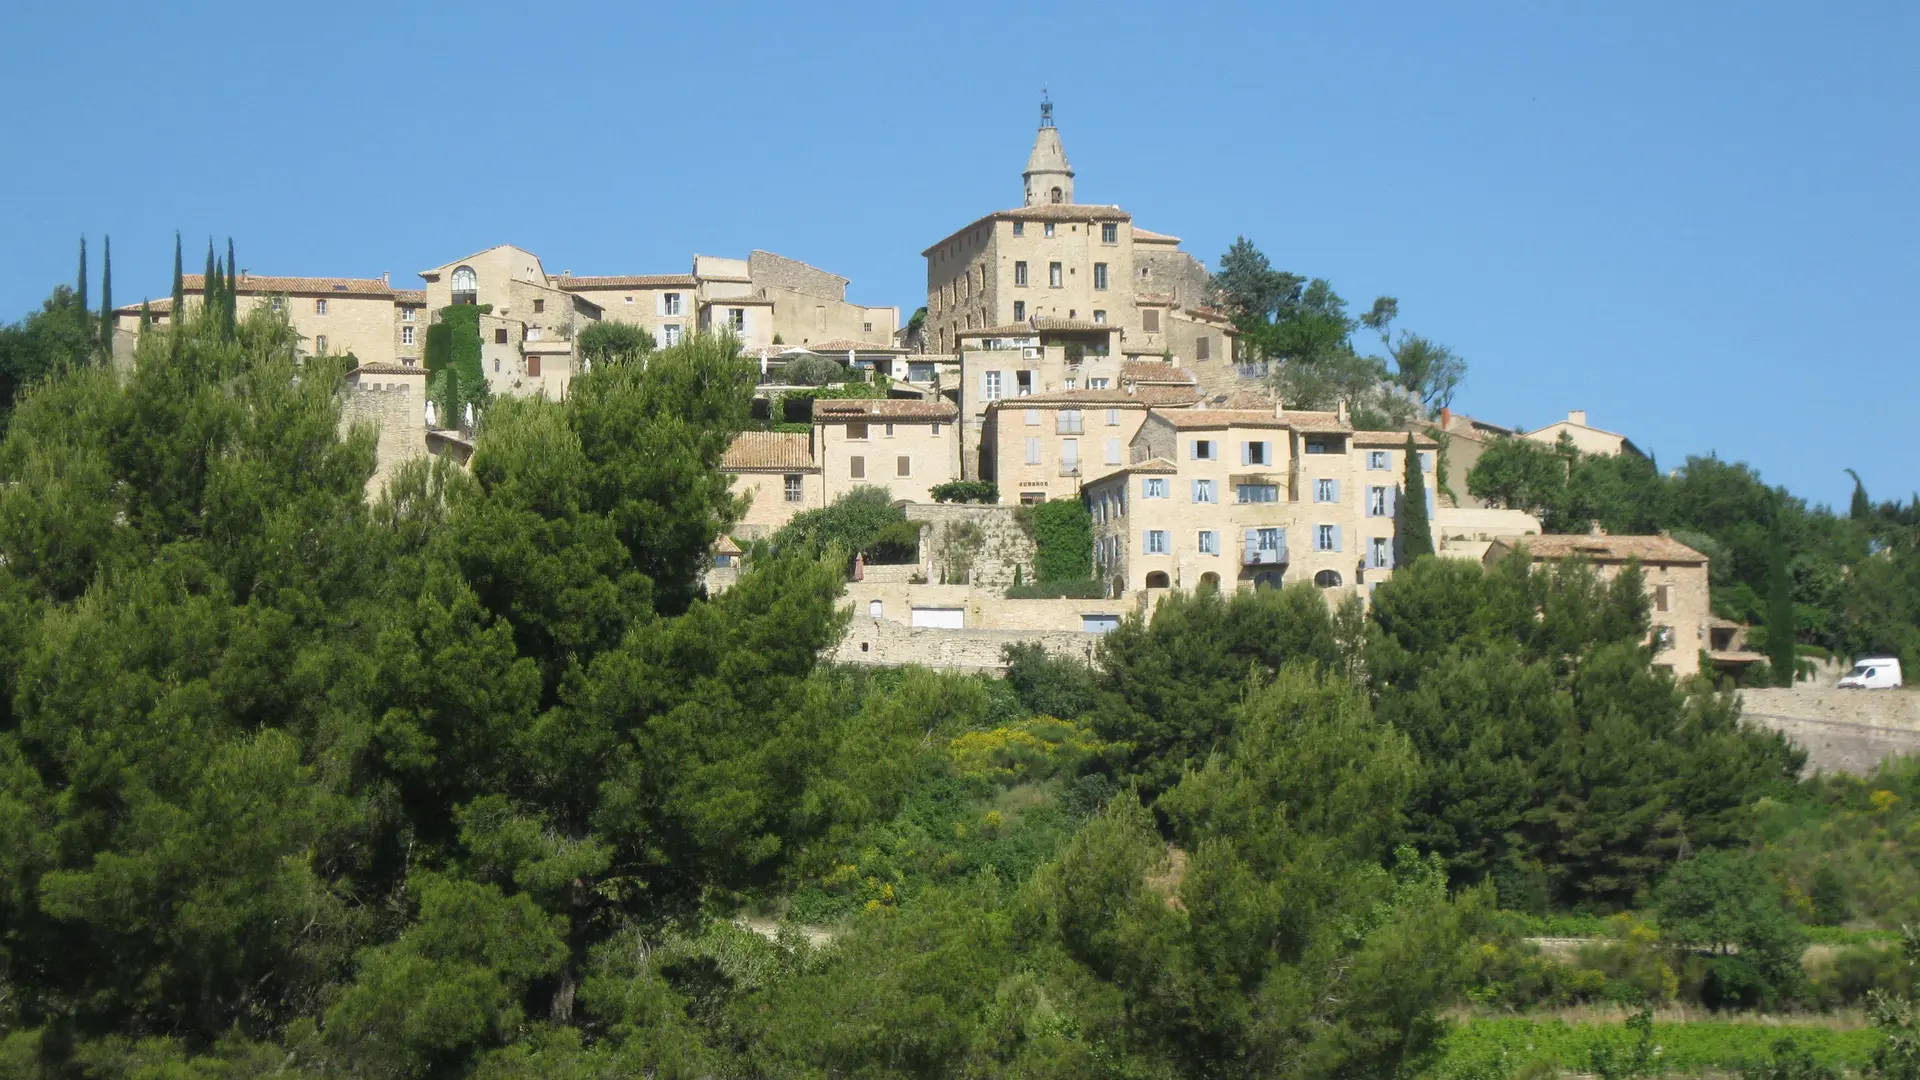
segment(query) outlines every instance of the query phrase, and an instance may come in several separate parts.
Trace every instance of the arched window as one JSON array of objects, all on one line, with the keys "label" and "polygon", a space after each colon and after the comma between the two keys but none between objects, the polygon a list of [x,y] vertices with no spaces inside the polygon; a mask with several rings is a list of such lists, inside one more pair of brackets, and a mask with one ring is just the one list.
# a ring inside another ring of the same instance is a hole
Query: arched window
[{"label": "arched window", "polygon": [[452,274],[452,304],[477,304],[477,278],[472,268],[464,265],[455,269]]},{"label": "arched window", "polygon": [[1272,588],[1277,589],[1282,586],[1282,576],[1280,572],[1274,571],[1263,571],[1255,575],[1254,581],[1255,588]]},{"label": "arched window", "polygon": [[1339,587],[1342,583],[1342,577],[1337,571],[1329,570],[1322,570],[1315,575],[1314,582],[1316,586],[1323,588]]},{"label": "arched window", "polygon": [[1217,592],[1220,587],[1220,576],[1214,572],[1206,572],[1200,577],[1199,590],[1205,592]]},{"label": "arched window", "polygon": [[1054,187],[1051,191],[1051,202],[1057,204],[1063,202],[1063,190],[1059,187]]},{"label": "arched window", "polygon": [[1170,580],[1168,574],[1163,571],[1154,571],[1147,574],[1145,584],[1147,589],[1162,589],[1170,587]]}]

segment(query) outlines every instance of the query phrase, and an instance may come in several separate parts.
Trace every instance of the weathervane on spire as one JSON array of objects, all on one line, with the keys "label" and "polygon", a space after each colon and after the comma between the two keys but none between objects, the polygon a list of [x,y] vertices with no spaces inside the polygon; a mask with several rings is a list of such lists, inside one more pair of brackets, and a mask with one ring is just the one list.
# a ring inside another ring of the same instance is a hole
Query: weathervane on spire
[{"label": "weathervane on spire", "polygon": [[1052,117],[1053,107],[1048,97],[1047,89],[1043,86],[1040,127],[1045,128],[1055,126]]}]

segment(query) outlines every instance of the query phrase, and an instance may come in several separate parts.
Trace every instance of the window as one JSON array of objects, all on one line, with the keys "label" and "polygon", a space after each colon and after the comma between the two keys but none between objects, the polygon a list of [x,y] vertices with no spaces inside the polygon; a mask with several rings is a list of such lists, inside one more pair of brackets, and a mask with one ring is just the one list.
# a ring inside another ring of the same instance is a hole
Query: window
[{"label": "window", "polygon": [[1320,552],[1337,552],[1339,548],[1339,526],[1324,524],[1315,526],[1315,539],[1314,550]]},{"label": "window", "polygon": [[1012,224],[1012,236],[1019,237],[1024,235],[1024,222],[1015,220]]},{"label": "window", "polygon": [[1030,370],[1016,371],[1017,396],[1029,396],[1033,392],[1034,372]]},{"label": "window", "polygon": [[1243,443],[1243,457],[1242,464],[1255,465],[1266,465],[1272,463],[1269,443],[1265,441],[1252,441]]},{"label": "window", "polygon": [[[410,322],[416,321],[417,309],[409,307],[402,310],[402,317],[403,321]],[[275,310],[278,310],[278,303],[276,299]]]},{"label": "window", "polygon": [[1080,409],[1064,409],[1059,411],[1057,419],[1057,433],[1078,435],[1083,433],[1083,415]]},{"label": "window", "polygon": [[729,308],[728,313],[728,328],[737,333],[744,332],[746,323],[744,308]]},{"label": "window", "polygon": [[1665,649],[1670,647],[1674,644],[1675,636],[1673,628],[1669,625],[1655,625],[1653,629],[1652,639],[1657,649]]},{"label": "window", "polygon": [[864,479],[866,474],[864,456],[851,456],[849,460],[849,474],[852,479]]},{"label": "window", "polygon": [[784,477],[784,489],[785,501],[791,503],[798,503],[803,501],[804,481],[803,474],[789,474]]},{"label": "window", "polygon": [[[1116,408],[1109,408],[1106,412],[1106,426],[1120,426],[1120,410]],[[1089,387],[1095,389],[1103,389],[1106,380],[1090,380]]]},{"label": "window", "polygon": [[1386,537],[1374,537],[1369,540],[1368,567],[1374,569],[1386,569],[1392,567],[1392,546],[1391,539]]},{"label": "window", "polygon": [[1313,501],[1317,503],[1338,503],[1338,481],[1331,479],[1315,479],[1314,484],[1314,490]]},{"label": "window", "polygon": [[907,455],[899,455],[896,461],[896,477],[911,477],[911,458]]},{"label": "window", "polygon": [[411,326],[402,326],[402,344],[411,346],[415,343],[415,328]]},{"label": "window", "polygon": [[863,322],[863,334],[871,335],[873,331],[873,323],[869,321],[870,322]]},{"label": "window", "polygon": [[1324,454],[1328,452],[1327,444],[1323,441],[1319,440],[1309,440],[1305,446],[1305,452],[1309,454]]},{"label": "window", "polygon": [[1419,459],[1419,468],[1422,473],[1431,473],[1433,470],[1432,457],[1431,453],[1422,452],[1418,455]]},{"label": "window", "polygon": [[[270,299],[271,310],[276,313],[280,313],[283,309],[283,302],[281,297],[275,296]],[[409,308],[405,312],[403,317],[410,320],[412,317],[412,312]]]},{"label": "window", "polygon": [[1028,285],[1028,264],[1024,261],[1015,261],[1014,266],[1014,284],[1018,287],[1024,287]]},{"label": "window", "polygon": [[494,340],[496,344],[509,344],[508,330],[503,327],[501,328],[496,328]]},{"label": "window", "polygon": [[885,425],[884,433],[887,438],[892,438],[895,434],[895,426],[893,422],[887,422]]},{"label": "window", "polygon": [[524,335],[525,340],[531,342],[536,342],[541,340],[542,328],[538,326],[531,326],[526,328]]},{"label": "window", "polygon": [[1061,475],[1077,475],[1079,471],[1079,459],[1078,440],[1071,438],[1061,440]]},{"label": "window", "polygon": [[869,439],[869,425],[864,422],[851,422],[846,425],[846,437],[850,440],[863,441]]},{"label": "window", "polygon": [[1028,437],[1025,442],[1026,464],[1031,465],[1037,465],[1041,463],[1041,439],[1037,437]]},{"label": "window", "polygon": [[1197,479],[1192,482],[1192,497],[1194,503],[1217,503],[1215,481],[1208,479]]},{"label": "window", "polygon": [[1107,322],[1107,314],[1105,310],[1096,308],[1093,312],[1093,323],[1103,325]]},{"label": "window", "polygon": [[1216,456],[1213,439],[1194,439],[1191,444],[1191,457],[1195,460],[1215,460]]},{"label": "window", "polygon": [[1210,337],[1202,336],[1196,339],[1195,348],[1195,358],[1200,361],[1209,360],[1211,355]]},{"label": "window", "polygon": [[[1055,234],[1055,225],[1051,222],[1047,222],[1043,224],[1043,234],[1045,238],[1053,238]],[[1059,202],[1060,188],[1053,189],[1054,198],[1053,202]]]},{"label": "window", "polygon": [[1216,531],[1210,530],[1202,530],[1197,533],[1197,547],[1200,554],[1219,555],[1218,540],[1218,535]]},{"label": "window", "polygon": [[1339,587],[1342,583],[1341,575],[1337,571],[1329,570],[1322,570],[1315,575],[1314,583],[1317,587],[1324,588]]},{"label": "window", "polygon": [[477,278],[472,268],[467,266],[461,266],[454,270],[451,276],[452,303],[457,304],[473,304],[477,302]]},{"label": "window", "polygon": [[316,335],[315,340],[315,351],[324,355],[327,351],[328,344],[326,335]]},{"label": "window", "polygon": [[1103,243],[1117,243],[1117,223],[1107,222],[1101,224],[1101,238]]},{"label": "window", "polygon": [[537,354],[526,356],[525,364],[526,370],[526,374],[531,377],[537,377],[541,375],[542,371],[541,363],[542,357]]},{"label": "window", "polygon": [[682,294],[675,292],[661,294],[660,314],[674,316],[680,315],[682,311],[681,304]]},{"label": "window", "polygon": [[1015,301],[1013,305],[1013,318],[1015,322],[1023,322],[1026,318],[1026,306],[1024,301]]},{"label": "window", "polygon": [[1039,422],[1039,409],[1026,409],[1024,412],[1024,418],[1026,426],[1038,426]]},{"label": "window", "polygon": [[1104,290],[1108,288],[1108,263],[1095,263],[1093,268],[1094,278],[1094,289],[1099,290]]},{"label": "window", "polygon": [[681,339],[681,326],[677,324],[668,324],[663,326],[661,340],[663,345],[670,347],[679,344]]},{"label": "window", "polygon": [[930,435],[933,437],[939,437],[941,433],[941,426],[939,422],[930,423]]},{"label": "window", "polygon": [[1143,539],[1143,549],[1146,554],[1155,555],[1163,555],[1167,553],[1168,547],[1168,536],[1166,530],[1146,530]]},{"label": "window", "polygon": [[532,301],[533,305],[533,310],[535,314],[544,313],[545,307],[545,299],[536,298]]},{"label": "window", "polygon": [[633,297],[629,295],[623,297],[623,302],[629,305],[633,303]]},{"label": "window", "polygon": [[1150,477],[1143,480],[1143,498],[1159,498],[1163,499],[1168,497],[1168,481],[1164,478]]},{"label": "window", "polygon": [[982,373],[982,400],[991,401],[1001,399],[1001,371],[988,371]]},{"label": "window", "polygon": [[1367,466],[1368,470],[1390,470],[1390,452],[1386,451],[1375,450],[1368,453]]},{"label": "window", "polygon": [[1106,452],[1105,459],[1107,464],[1122,464],[1122,450],[1120,440],[1116,438],[1107,438],[1106,443]]},{"label": "window", "polygon": [[1392,517],[1392,512],[1389,493],[1391,488],[1381,485],[1368,487],[1366,514],[1370,517]]},{"label": "window", "polygon": [[325,316],[328,312],[328,301],[324,298],[317,298],[314,302],[314,314]]},{"label": "window", "polygon": [[1655,587],[1653,596],[1654,602],[1654,611],[1665,612],[1669,611],[1670,595],[1670,586],[1662,584]]},{"label": "window", "polygon": [[1236,488],[1236,498],[1239,503],[1271,503],[1278,502],[1278,486],[1271,484],[1238,484]]},{"label": "window", "polygon": [[1062,287],[1063,281],[1063,273],[1062,264],[1058,262],[1051,262],[1049,265],[1049,285],[1053,288],[1058,288]]},{"label": "window", "polygon": [[[1089,378],[1088,388],[1102,390],[1110,388],[1110,379],[1105,377]],[[1110,410],[1110,424],[1117,424],[1117,410]]]},{"label": "window", "polygon": [[1141,311],[1143,332],[1148,333],[1158,333],[1160,328],[1159,323],[1159,313],[1157,309],[1148,308]]},{"label": "window", "polygon": [[1066,377],[1063,381],[1064,389],[1070,391],[1078,389],[1078,380],[1074,377]]}]

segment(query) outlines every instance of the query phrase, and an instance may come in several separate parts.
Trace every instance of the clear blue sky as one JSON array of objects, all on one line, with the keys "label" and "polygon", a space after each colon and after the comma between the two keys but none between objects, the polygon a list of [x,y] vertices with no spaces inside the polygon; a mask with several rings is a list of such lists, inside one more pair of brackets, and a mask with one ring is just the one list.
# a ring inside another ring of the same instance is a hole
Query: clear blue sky
[{"label": "clear blue sky", "polygon": [[1120,203],[1145,227],[1178,235],[1211,266],[1237,234],[1253,238],[1279,267],[1329,279],[1358,308],[1383,292],[1400,298],[1403,325],[1453,345],[1472,365],[1458,407],[1496,422],[1539,426],[1583,406],[1597,425],[1627,433],[1668,467],[1697,452],[1747,460],[1804,496],[1843,505],[1855,466],[1878,499],[1920,488],[1920,356],[1905,322],[1920,291],[1920,5],[1740,3],[1519,4],[1020,4],[906,5],[471,4],[426,12],[418,5],[107,5],[80,2],[0,7],[0,38],[15,44],[0,74],[0,318],[18,318],[73,272],[77,236],[115,238],[116,300],[165,294],[175,227],[198,268],[208,234],[236,239],[241,265],[259,273],[412,276],[418,270],[503,241],[531,248],[557,273],[682,272],[695,252],[739,257],[759,246],[851,277],[853,300],[912,308],[924,300],[922,248],[982,213],[1017,203],[1041,85],[1050,85],[1082,201]]}]

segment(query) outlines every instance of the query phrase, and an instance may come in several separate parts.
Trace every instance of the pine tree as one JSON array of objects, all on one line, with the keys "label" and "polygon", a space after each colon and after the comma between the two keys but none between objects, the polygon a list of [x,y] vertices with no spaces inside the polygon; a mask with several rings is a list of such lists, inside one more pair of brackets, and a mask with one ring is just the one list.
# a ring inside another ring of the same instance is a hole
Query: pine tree
[{"label": "pine tree", "polygon": [[176,247],[173,272],[172,289],[172,317],[177,325],[182,313],[184,302],[184,287],[182,250],[180,233],[176,229]]},{"label": "pine tree", "polygon": [[1435,552],[1427,509],[1426,488],[1419,451],[1413,434],[1409,433],[1405,447],[1405,464],[1403,490],[1400,502],[1401,518],[1398,531],[1402,550],[1402,563],[1409,563],[1422,556],[1431,556]]},{"label": "pine tree", "polygon": [[1777,685],[1792,687],[1797,659],[1794,610],[1786,547],[1781,528],[1781,512],[1776,502],[1768,537],[1767,595],[1766,633],[1768,658]]},{"label": "pine tree", "polygon": [[1853,469],[1846,469],[1847,474],[1854,480],[1854,488],[1851,499],[1849,517],[1857,521],[1864,521],[1871,517],[1872,512],[1870,500],[1859,475]]},{"label": "pine tree", "polygon": [[110,235],[104,238],[102,293],[100,323],[100,345],[103,354],[110,360],[113,340],[113,314],[111,294],[111,246]]},{"label": "pine tree", "polygon": [[75,291],[78,307],[83,311],[88,308],[88,280],[86,240],[83,235],[80,240],[78,277]]}]

